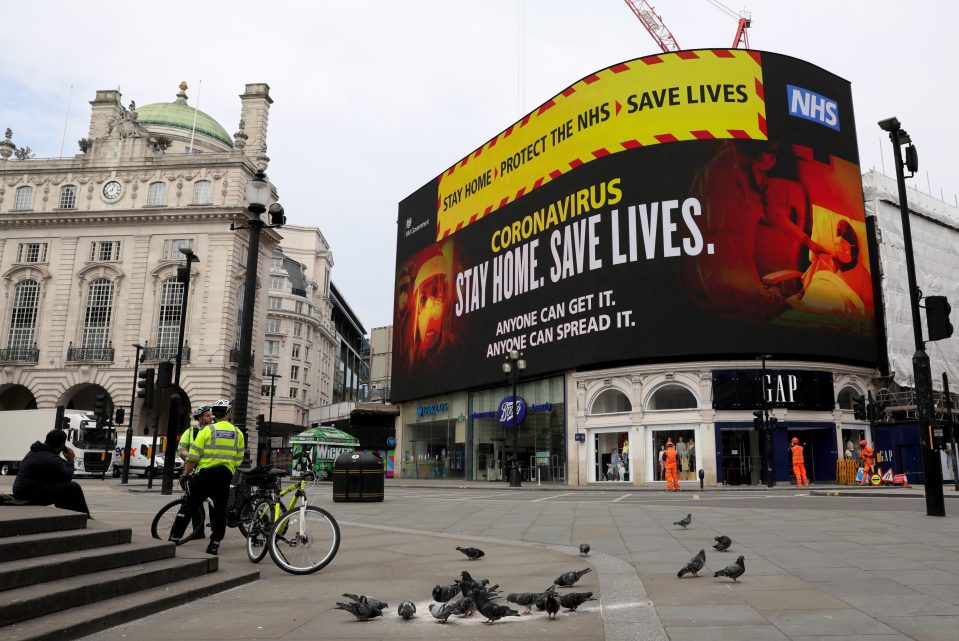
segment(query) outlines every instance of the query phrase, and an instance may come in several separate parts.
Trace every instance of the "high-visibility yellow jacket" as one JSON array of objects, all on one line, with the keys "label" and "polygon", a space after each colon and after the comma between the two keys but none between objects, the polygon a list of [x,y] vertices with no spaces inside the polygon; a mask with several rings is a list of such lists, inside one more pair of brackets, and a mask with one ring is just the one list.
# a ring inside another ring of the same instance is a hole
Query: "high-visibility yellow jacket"
[{"label": "high-visibility yellow jacket", "polygon": [[185,460],[187,459],[192,443],[202,428],[198,425],[192,425],[184,431],[179,440],[177,450],[181,457]]},{"label": "high-visibility yellow jacket", "polygon": [[234,474],[244,458],[245,442],[243,434],[233,425],[228,421],[223,420],[203,428],[196,437],[191,445],[187,460],[195,462],[197,471],[218,466],[227,466]]}]

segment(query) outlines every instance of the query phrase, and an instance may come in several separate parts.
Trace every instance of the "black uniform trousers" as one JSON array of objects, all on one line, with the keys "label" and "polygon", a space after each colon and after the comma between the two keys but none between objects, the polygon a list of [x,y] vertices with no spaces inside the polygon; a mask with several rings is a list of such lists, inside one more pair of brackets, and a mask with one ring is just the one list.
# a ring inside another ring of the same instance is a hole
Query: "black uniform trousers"
[{"label": "black uniform trousers", "polygon": [[188,524],[208,497],[214,502],[211,511],[212,530],[210,538],[211,542],[220,542],[225,536],[227,506],[233,474],[227,466],[221,465],[200,470],[190,485],[190,492],[188,501],[183,505],[177,515],[171,533],[172,538],[182,538]]}]

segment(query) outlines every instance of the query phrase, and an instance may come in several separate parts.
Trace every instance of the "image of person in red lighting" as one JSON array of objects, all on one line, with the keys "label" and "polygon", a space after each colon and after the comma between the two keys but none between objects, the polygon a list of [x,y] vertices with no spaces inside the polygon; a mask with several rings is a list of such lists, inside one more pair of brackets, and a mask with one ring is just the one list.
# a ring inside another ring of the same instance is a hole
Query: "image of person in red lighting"
[{"label": "image of person in red lighting", "polygon": [[870,273],[862,261],[862,239],[852,224],[844,218],[839,218],[835,224],[831,251],[819,253],[802,277],[804,291],[799,300],[789,300],[796,309],[817,313],[824,313],[849,319],[860,320],[872,318],[873,298]]},{"label": "image of person in red lighting", "polygon": [[439,247],[431,247],[423,257],[414,277],[412,292],[413,325],[412,348],[412,359],[414,363],[429,362],[445,349],[451,338],[449,334],[450,291],[449,262]]}]

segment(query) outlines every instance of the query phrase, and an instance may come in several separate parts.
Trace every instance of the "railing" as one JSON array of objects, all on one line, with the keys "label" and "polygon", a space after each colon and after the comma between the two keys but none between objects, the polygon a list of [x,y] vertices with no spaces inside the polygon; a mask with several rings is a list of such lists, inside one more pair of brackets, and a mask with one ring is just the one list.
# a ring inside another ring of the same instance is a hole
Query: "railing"
[{"label": "railing", "polygon": [[[239,364],[239,359],[240,351],[238,347],[234,347],[229,350],[229,362],[232,364]],[[255,360],[255,350],[251,352],[251,357],[250,361],[251,365]]]},{"label": "railing", "polygon": [[24,348],[24,347],[0,349],[0,362],[6,363],[13,362],[37,363],[39,360],[39,350],[35,345],[31,348]]},{"label": "railing", "polygon": [[113,362],[115,350],[112,346],[104,347],[73,347],[72,344],[68,348],[66,358],[67,362]]},{"label": "railing", "polygon": [[[177,346],[156,346],[152,347],[148,346],[144,348],[142,359],[145,361],[169,361],[175,359],[178,351]],[[186,362],[190,360],[190,347],[185,345],[182,351],[182,361]]]}]

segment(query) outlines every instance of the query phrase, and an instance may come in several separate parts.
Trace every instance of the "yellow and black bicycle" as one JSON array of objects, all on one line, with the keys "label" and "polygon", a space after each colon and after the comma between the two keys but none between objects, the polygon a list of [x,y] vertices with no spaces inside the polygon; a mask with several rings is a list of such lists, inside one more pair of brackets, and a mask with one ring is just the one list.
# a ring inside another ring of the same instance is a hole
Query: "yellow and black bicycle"
[{"label": "yellow and black bicycle", "polygon": [[[246,543],[247,554],[251,561],[260,562],[268,551],[276,565],[287,572],[301,575],[316,572],[330,563],[337,553],[340,542],[340,532],[338,524],[332,514],[317,506],[308,504],[307,488],[315,478],[308,455],[302,455],[295,460],[295,467],[302,471],[299,481],[279,490],[279,477],[284,474],[274,471],[277,480],[273,500],[256,505],[252,518],[247,525],[248,535]],[[293,497],[288,506],[283,501],[284,497],[292,493]]]}]

